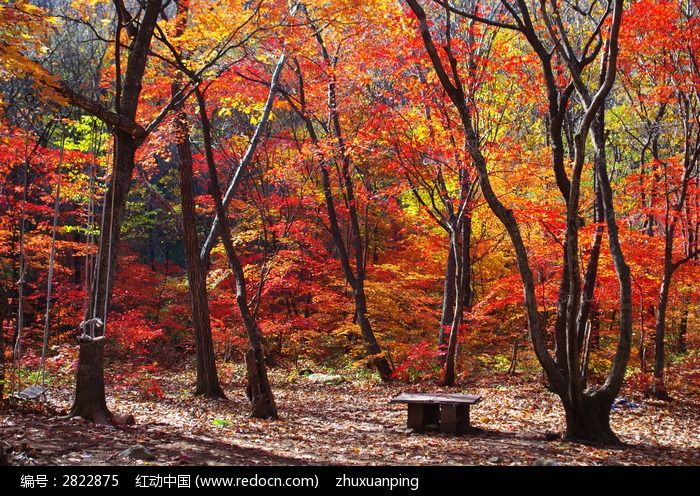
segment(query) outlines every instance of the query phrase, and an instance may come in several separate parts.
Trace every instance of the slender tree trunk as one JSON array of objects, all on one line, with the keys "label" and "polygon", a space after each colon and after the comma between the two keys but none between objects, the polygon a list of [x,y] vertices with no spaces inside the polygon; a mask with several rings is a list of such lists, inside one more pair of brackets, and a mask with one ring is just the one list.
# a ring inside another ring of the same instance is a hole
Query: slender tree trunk
[{"label": "slender tree trunk", "polygon": [[[360,328],[366,351],[384,382],[392,379],[393,370],[387,359],[383,355],[368,317],[367,300],[364,287],[365,277],[365,249],[359,219],[352,175],[352,163],[347,151],[339,115],[334,71],[329,71],[330,76],[327,87],[328,101],[328,117],[337,146],[340,163],[340,187],[343,191],[349,218],[347,241],[352,246],[355,263],[355,272],[350,263],[350,255],[345,246],[339,224],[333,198],[328,164],[324,158],[320,165],[325,203],[330,221],[333,241],[340,258],[342,268],[348,283],[352,288],[355,305],[355,318]],[[302,3],[303,9],[311,26],[314,30],[314,36],[320,48],[324,61],[330,69],[335,65],[324,43],[321,29],[317,28]],[[318,139],[312,122],[301,108],[299,113],[305,124],[314,144],[318,144]],[[300,85],[304,82],[299,71],[298,73]]]},{"label": "slender tree trunk", "polygon": [[516,338],[513,343],[512,353],[511,356],[511,360],[507,374],[511,376],[516,374],[517,367],[517,363],[518,349],[520,346],[520,339]]},{"label": "slender tree trunk", "polygon": [[[442,384],[446,386],[450,386],[454,385],[456,375],[455,370],[456,366],[455,362],[459,328],[461,326],[464,304],[464,290],[460,283],[462,279],[463,268],[463,261],[459,260],[461,257],[457,256],[458,261],[456,272],[456,282],[455,301],[453,309],[453,316],[449,336]],[[452,244],[456,252],[459,248],[459,244],[456,240]]]},{"label": "slender tree trunk", "polygon": [[350,263],[349,255],[342,236],[333,197],[327,164],[323,160],[320,166],[323,192],[334,244],[338,252],[342,268],[349,285],[352,289],[355,311],[354,318],[360,329],[367,355],[371,356],[373,364],[384,381],[390,380],[392,376],[392,370],[387,360],[381,355],[381,349],[377,341],[368,318],[367,302],[364,287],[364,277],[355,274]]},{"label": "slender tree trunk", "polygon": [[211,132],[211,126],[206,108],[206,102],[201,92],[197,87],[195,94],[198,102],[210,182],[210,191],[215,204],[219,225],[219,234],[225,249],[229,264],[234,274],[236,289],[236,300],[248,337],[250,348],[246,354],[246,362],[248,379],[247,394],[252,405],[251,416],[258,418],[265,418],[276,419],[278,415],[272,391],[267,374],[267,369],[264,359],[262,340],[262,334],[248,306],[245,274],[232,242],[228,220],[223,204],[223,198],[214,159]]},{"label": "slender tree trunk", "polygon": [[456,286],[456,266],[452,236],[450,236],[448,244],[448,255],[445,270],[445,278],[443,288],[442,308],[439,333],[438,334],[438,362],[441,368],[445,366],[447,351],[446,349],[448,333],[446,331],[451,328],[452,321],[454,314],[454,310]]},{"label": "slender tree trunk", "polygon": [[465,213],[462,229],[462,247],[461,254],[463,261],[463,271],[461,284],[463,289],[464,302],[464,308],[468,310],[472,305],[474,294],[473,296],[472,283],[472,266],[471,249],[472,225],[471,212]]},{"label": "slender tree trunk", "polygon": [[[194,195],[192,154],[189,139],[190,131],[183,108],[178,109],[176,126],[178,139],[177,147],[179,158],[179,167],[182,219],[182,235],[184,244],[192,312],[192,322],[194,331],[196,358],[196,382],[195,395],[202,395],[208,398],[226,398],[219,383],[211,331],[209,310],[204,268],[199,256],[200,246],[198,238]],[[179,90],[174,85],[173,94]]]},{"label": "slender tree trunk", "polygon": [[618,234],[619,230],[616,220],[613,199],[612,189],[606,167],[599,163],[596,172],[600,187],[605,222],[607,227],[608,241],[619,285],[619,312],[620,318],[618,343],[611,369],[602,388],[596,392],[594,398],[599,401],[590,405],[590,418],[598,422],[601,426],[591,425],[588,430],[590,434],[587,439],[612,444],[619,444],[619,441],[609,428],[609,412],[613,402],[622,385],[632,346],[632,298],[630,270],[625,260]]},{"label": "slender tree trunk", "polygon": [[665,348],[666,318],[672,273],[671,267],[666,267],[660,290],[655,322],[655,345],[654,368],[654,381],[651,393],[658,399],[667,400],[671,399],[666,388],[665,377]]},{"label": "slender tree trunk", "polygon": [[591,353],[594,346],[596,338],[599,334],[600,323],[597,308],[593,307],[591,310],[588,322],[585,328],[584,337],[581,349],[582,349],[582,355],[581,364],[584,387],[587,385],[588,373]]},{"label": "slender tree trunk", "polygon": [[[206,271],[199,255],[201,249],[197,229],[197,222],[194,189],[193,159],[190,143],[190,128],[184,108],[184,103],[180,103],[175,110],[176,114],[175,127],[177,139],[177,149],[180,161],[179,166],[182,219],[182,233],[184,243],[192,311],[192,322],[194,330],[196,358],[196,382],[195,395],[202,395],[208,398],[226,398],[219,383],[213,343],[206,285]],[[187,25],[189,10],[189,0],[177,1],[175,19],[175,37],[181,37]],[[171,95],[175,98],[181,88],[181,81],[177,80],[172,84]]]},{"label": "slender tree trunk", "polygon": [[329,82],[329,97],[331,117],[334,127],[336,137],[342,160],[342,181],[347,202],[346,206],[350,217],[350,231],[349,235],[355,256],[355,284],[353,288],[357,320],[365,343],[365,347],[380,375],[383,381],[390,380],[392,373],[392,369],[387,359],[381,355],[381,350],[368,317],[367,302],[364,286],[366,276],[364,246],[357,207],[353,181],[351,177],[351,164],[345,148],[345,144],[341,131],[335,94],[335,81]]},{"label": "slender tree trunk", "polygon": [[568,298],[569,288],[569,274],[566,262],[568,256],[566,246],[563,250],[563,263],[562,274],[558,293],[557,306],[557,311],[554,326],[554,354],[557,365],[563,373],[566,369],[567,360],[566,349],[566,306]]},{"label": "slender tree trunk", "polygon": [[688,350],[687,345],[687,341],[688,319],[689,314],[688,303],[684,300],[679,324],[677,349],[678,353],[683,354],[687,353]]},{"label": "slender tree trunk", "polygon": [[[595,170],[599,168],[607,168],[607,161],[605,131],[605,120],[604,109],[600,109],[592,125],[592,133],[595,146],[594,173],[594,205],[593,220],[596,224],[593,236],[593,241],[590,251],[589,258],[586,268],[581,296],[580,309],[576,325],[576,332],[579,350],[583,352],[585,341],[586,327],[591,323],[589,318],[593,307],[594,296],[604,231],[603,223],[604,219],[603,215],[604,209],[603,201],[598,179]],[[582,374],[585,376],[585,369]]]},{"label": "slender tree trunk", "polygon": [[0,323],[0,400],[3,400],[4,398],[6,378],[5,349],[4,324],[4,318]]},{"label": "slender tree trunk", "polygon": [[5,344],[4,323],[9,313],[9,303],[6,290],[4,285],[0,284],[0,400],[4,399],[6,374],[5,351]]},{"label": "slender tree trunk", "polygon": [[470,299],[471,286],[470,275],[470,256],[469,252],[471,235],[471,219],[468,217],[463,220],[462,225],[455,228],[457,238],[450,243],[454,248],[456,264],[456,284],[454,310],[449,338],[443,381],[443,385],[448,386],[454,385],[456,377],[456,352],[459,339],[459,332],[463,319],[465,305]]},{"label": "slender tree trunk", "polygon": [[640,326],[639,337],[637,345],[637,355],[638,357],[640,370],[642,374],[647,374],[647,364],[646,357],[647,353],[646,342],[646,327],[644,323],[644,311],[643,304],[640,305],[641,308],[639,314]]},{"label": "slender tree trunk", "polygon": [[372,357],[372,362],[379,373],[382,380],[387,381],[392,377],[392,369],[387,359],[382,355],[382,351],[377,341],[368,318],[368,314],[366,298],[364,287],[364,280],[357,280],[356,289],[353,289],[356,311],[357,322],[364,340],[366,353]]},{"label": "slender tree trunk", "polygon": [[[697,162],[700,158],[700,145],[694,153],[690,151],[688,139],[686,134],[684,167],[677,204],[671,205],[667,197],[666,204],[666,222],[664,236],[664,272],[659,294],[655,324],[655,352],[654,383],[652,389],[652,394],[659,399],[670,400],[666,387],[665,378],[665,351],[666,317],[669,295],[673,274],[682,264],[689,261],[692,257],[688,257],[675,263],[673,261],[674,238],[678,220],[684,208],[693,171],[696,169]],[[658,159],[658,151],[654,148],[654,157]]]}]

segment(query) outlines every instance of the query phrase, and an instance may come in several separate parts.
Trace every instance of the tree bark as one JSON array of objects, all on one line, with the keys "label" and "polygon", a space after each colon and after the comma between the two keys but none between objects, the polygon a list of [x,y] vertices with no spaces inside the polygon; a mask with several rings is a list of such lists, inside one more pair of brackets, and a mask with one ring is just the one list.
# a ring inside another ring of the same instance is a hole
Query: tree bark
[{"label": "tree bark", "polygon": [[[330,176],[327,165],[324,160],[321,165],[322,186],[334,244],[338,252],[342,268],[349,285],[352,289],[355,308],[355,317],[358,324],[364,341],[366,354],[373,356],[372,362],[384,382],[392,378],[392,370],[387,360],[381,355],[381,349],[377,341],[368,317],[367,303],[364,288],[364,274],[358,269],[357,274],[353,271],[347,251],[341,233],[331,187]],[[363,263],[359,259],[357,263]]]},{"label": "tree bark", "polygon": [[195,92],[198,103],[210,183],[210,192],[214,201],[219,222],[219,235],[224,246],[229,264],[234,274],[236,289],[236,300],[248,338],[250,348],[246,354],[246,359],[248,380],[247,393],[252,405],[251,416],[259,418],[277,419],[278,415],[272,391],[267,374],[262,343],[262,334],[249,308],[246,290],[246,280],[242,265],[235,250],[231,236],[227,216],[223,204],[223,198],[213,153],[211,126],[207,112],[205,98],[198,87]]},{"label": "tree bark", "polygon": [[671,399],[666,388],[665,377],[665,346],[666,318],[668,303],[668,299],[670,287],[672,272],[668,270],[665,270],[660,290],[655,321],[655,345],[654,368],[654,381],[652,387],[652,395],[658,399],[665,400]]},{"label": "tree bark", "polygon": [[[104,338],[105,327],[96,325],[92,319],[99,319],[102,323],[106,323],[109,304],[113,290],[112,283],[116,268],[121,226],[127,197],[130,189],[136,148],[135,140],[129,135],[118,130],[115,135],[115,160],[112,180],[105,196],[100,235],[100,248],[96,262],[95,275],[91,284],[89,306],[86,310],[84,321],[87,325],[86,332],[91,333],[97,338]],[[79,416],[97,423],[102,423],[113,417],[106,406],[104,386],[104,342],[80,341],[80,346],[74,402],[69,414],[71,416]]]},{"label": "tree bark", "polygon": [[454,248],[454,255],[456,262],[455,297],[451,327],[448,344],[443,380],[443,386],[453,386],[456,378],[456,353],[459,336],[459,331],[463,321],[464,308],[471,298],[470,264],[471,219],[467,217],[462,220],[462,224],[455,229],[455,240],[450,243]]},{"label": "tree bark", "polygon": [[[365,251],[359,219],[353,181],[351,175],[351,165],[342,132],[338,112],[335,77],[331,76],[328,86],[329,113],[342,162],[341,173],[341,180],[345,195],[350,222],[350,239],[354,252],[355,264],[354,285],[350,283],[353,288],[357,321],[363,337],[368,355],[372,356],[372,360],[383,381],[391,380],[393,370],[387,359],[381,355],[381,350],[368,317],[367,303],[364,285],[366,275],[365,258]],[[352,269],[348,259],[345,264],[351,273]],[[325,56],[326,62],[331,63],[321,43]],[[316,39],[320,39],[319,33]]]},{"label": "tree bark", "polygon": [[201,395],[208,398],[226,398],[219,383],[211,331],[205,271],[199,255],[200,247],[197,231],[193,178],[193,165],[191,147],[189,141],[189,128],[184,111],[179,108],[176,119],[177,134],[179,141],[177,147],[179,158],[179,169],[182,217],[182,236],[184,244],[192,312],[192,323],[194,331],[196,359],[196,380],[195,395]]},{"label": "tree bark", "polygon": [[456,265],[454,252],[455,250],[452,244],[452,236],[450,236],[448,244],[448,255],[445,270],[445,278],[443,288],[442,308],[440,324],[440,328],[438,334],[438,362],[441,368],[445,366],[447,353],[447,338],[448,334],[447,330],[451,328],[452,321],[454,314],[455,296],[457,280],[456,279]]},{"label": "tree bark", "polygon": [[[226,398],[219,383],[212,337],[206,282],[206,271],[199,255],[200,245],[197,229],[197,222],[194,189],[193,157],[190,142],[190,128],[182,101],[175,109],[175,127],[179,160],[179,170],[182,218],[182,233],[185,250],[192,314],[192,322],[194,330],[196,361],[196,380],[195,395],[202,395],[208,398]],[[183,35],[186,26],[189,9],[189,1],[179,1],[176,8],[175,21],[175,37]],[[171,94],[174,99],[179,92],[181,85],[179,80],[172,83]]]},{"label": "tree bark", "polygon": [[[328,84],[328,97],[329,117],[338,148],[341,161],[341,187],[345,192],[346,205],[350,218],[349,234],[353,248],[356,267],[353,271],[349,253],[342,235],[334,200],[329,169],[329,159],[319,150],[320,159],[319,165],[326,212],[328,216],[333,243],[337,251],[341,266],[347,282],[352,289],[355,311],[354,317],[359,327],[363,338],[365,351],[371,358],[372,363],[383,381],[392,380],[393,370],[387,359],[381,355],[382,351],[378,343],[368,316],[367,301],[364,287],[365,275],[365,256],[354,193],[354,187],[351,176],[351,162],[347,153],[341,130],[337,106],[335,81],[332,76]],[[302,108],[292,106],[304,123],[312,143],[318,147],[319,140],[313,123],[307,114],[302,99]],[[319,30],[311,22],[311,27],[315,29],[315,37],[322,51],[324,60],[327,64],[332,65]],[[298,68],[297,75],[301,92],[303,92],[303,76]]]},{"label": "tree bark", "polygon": [[[104,198],[105,205],[100,234],[101,247],[96,263],[95,275],[90,290],[90,304],[86,312],[85,322],[97,318],[105,323],[113,289],[111,284],[116,267],[120,233],[127,197],[130,190],[136,150],[143,139],[139,132],[136,137],[127,130],[116,128],[114,132],[114,163],[113,176]],[[79,355],[74,402],[69,414],[97,422],[113,421],[114,417],[106,405],[104,386],[104,341],[87,342],[81,341]],[[161,0],[150,0],[147,4],[129,56],[121,90],[121,96],[117,101],[117,113],[121,116],[120,120],[135,121],[141,87],[141,83],[145,70],[148,52],[161,8]],[[95,337],[104,337],[105,327],[95,329]]]},{"label": "tree bark", "polygon": [[5,344],[4,323],[9,314],[9,306],[8,293],[5,288],[4,284],[0,284],[0,400],[4,399],[6,375],[5,348]]},{"label": "tree bark", "polygon": [[687,345],[687,340],[688,320],[689,314],[688,303],[684,300],[679,324],[677,349],[678,353],[683,354],[687,353],[688,350]]},{"label": "tree bark", "polygon": [[357,280],[356,285],[353,291],[355,303],[357,321],[361,331],[365,344],[366,353],[372,357],[372,362],[379,373],[382,380],[387,381],[391,379],[393,371],[387,359],[381,355],[382,351],[376,339],[370,322],[368,316],[366,297],[364,289],[364,280]]},{"label": "tree bark", "polygon": [[93,421],[97,424],[107,424],[112,422],[113,416],[106,405],[104,375],[104,340],[81,343],[79,351],[79,366],[76,381],[76,396],[72,407],[68,416],[76,416]]},{"label": "tree bark", "polygon": [[[700,145],[696,151],[692,151],[687,133],[686,135],[684,158],[684,168],[681,180],[678,199],[672,206],[667,195],[666,204],[666,220],[664,232],[664,269],[662,282],[659,293],[655,323],[655,341],[654,382],[652,388],[652,393],[657,399],[670,400],[665,381],[665,353],[666,317],[669,295],[673,274],[683,264],[691,260],[694,255],[688,256],[674,263],[673,255],[675,236],[678,221],[685,206],[690,181],[700,156]],[[658,160],[658,152],[654,149],[654,158]]]},{"label": "tree bark", "polygon": [[246,391],[247,396],[252,405],[251,416],[255,418],[277,418],[277,411],[273,396],[270,387],[262,347],[251,347],[246,351],[245,358],[248,380]]},{"label": "tree bark", "polygon": [[[592,133],[595,146],[594,173],[594,205],[593,222],[597,224],[594,229],[593,240],[585,273],[581,296],[580,309],[576,325],[576,335],[578,342],[578,349],[583,353],[585,337],[585,330],[589,320],[593,304],[604,230],[602,224],[604,220],[604,206],[599,183],[595,170],[599,168],[607,168],[607,157],[605,147],[605,120],[604,109],[600,108],[592,127]],[[585,377],[585,368],[582,373]]]},{"label": "tree bark", "polygon": [[601,443],[607,445],[615,445],[621,443],[610,427],[610,405],[608,401],[599,397],[594,397],[588,394],[581,394],[574,403],[564,402],[566,425],[565,437],[570,440],[575,441]]}]

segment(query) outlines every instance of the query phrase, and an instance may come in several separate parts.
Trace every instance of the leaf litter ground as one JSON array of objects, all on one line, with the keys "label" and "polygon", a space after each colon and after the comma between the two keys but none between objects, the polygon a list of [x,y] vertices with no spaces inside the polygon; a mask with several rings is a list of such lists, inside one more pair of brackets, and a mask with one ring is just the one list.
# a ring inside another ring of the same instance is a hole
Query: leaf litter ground
[{"label": "leaf litter ground", "polygon": [[[617,448],[584,445],[561,440],[563,413],[556,396],[537,383],[518,378],[499,376],[479,379],[449,391],[483,395],[484,401],[472,408],[471,422],[480,431],[466,436],[412,433],[406,426],[406,407],[387,403],[391,397],[403,391],[443,391],[431,384],[380,384],[365,380],[355,380],[336,385],[315,383],[304,377],[292,377],[273,371],[272,377],[281,418],[278,422],[247,418],[248,405],[240,378],[225,384],[230,399],[213,401],[189,396],[192,375],[166,373],[160,379],[165,397],[150,399],[128,388],[111,387],[108,403],[114,413],[135,415],[137,424],[124,427],[97,426],[82,420],[63,417],[70,404],[71,388],[52,388],[46,404],[30,403],[3,408],[0,433],[11,463],[27,465],[87,465],[151,463],[161,465],[303,465],[326,464],[370,465],[374,464],[419,465],[531,465],[539,459],[566,465],[700,465],[700,405],[696,399],[684,398],[668,403],[652,401],[639,397],[625,398],[612,411],[612,426],[626,446]],[[142,444],[156,456],[154,463],[121,459],[116,455],[136,444]],[[221,376],[234,375],[230,368]]]}]

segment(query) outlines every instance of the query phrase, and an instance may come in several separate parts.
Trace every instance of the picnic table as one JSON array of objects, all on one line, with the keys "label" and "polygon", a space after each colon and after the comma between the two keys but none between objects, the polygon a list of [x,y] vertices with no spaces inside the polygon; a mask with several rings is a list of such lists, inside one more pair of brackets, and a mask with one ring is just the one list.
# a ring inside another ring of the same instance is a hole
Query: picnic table
[{"label": "picnic table", "polygon": [[482,397],[478,395],[423,393],[401,393],[390,400],[391,403],[404,403],[408,405],[408,417],[407,426],[417,432],[431,430],[455,434],[462,434],[470,431],[469,418],[469,407],[481,401]]}]

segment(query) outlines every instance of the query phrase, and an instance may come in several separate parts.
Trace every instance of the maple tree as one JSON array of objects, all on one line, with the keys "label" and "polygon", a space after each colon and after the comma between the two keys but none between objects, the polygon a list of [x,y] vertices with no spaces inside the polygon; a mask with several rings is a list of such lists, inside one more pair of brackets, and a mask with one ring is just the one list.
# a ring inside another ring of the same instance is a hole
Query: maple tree
[{"label": "maple tree", "polygon": [[[615,359],[604,386],[594,389],[586,388],[580,365],[579,335],[583,333],[581,323],[585,323],[597,264],[596,255],[591,256],[585,282],[582,288],[579,264],[579,210],[581,179],[585,158],[586,140],[593,125],[595,136],[603,132],[604,104],[616,77],[619,33],[623,8],[622,1],[607,7],[594,23],[595,29],[581,48],[574,48],[564,25],[564,12],[553,4],[551,14],[542,3],[540,15],[554,49],[553,54],[544,46],[535,26],[530,8],[523,2],[518,2],[518,12],[509,8],[514,23],[504,27],[521,32],[543,60],[545,78],[551,78],[550,59],[555,52],[567,67],[583,108],[583,116],[575,132],[571,178],[562,169],[562,164],[555,158],[553,164],[559,187],[567,201],[563,270],[558,321],[562,324],[554,326],[557,343],[556,361],[548,352],[538,312],[534,282],[527,251],[517,219],[495,193],[473,119],[451,44],[451,7],[445,2],[445,50],[448,62],[444,63],[433,41],[425,11],[417,1],[408,0],[408,4],[418,20],[424,44],[443,87],[459,112],[465,134],[465,145],[479,173],[481,190],[490,207],[507,230],[515,249],[524,289],[530,334],[536,354],[555,390],[562,399],[567,415],[567,433],[569,437],[611,442],[616,439],[609,426],[609,408],[621,386],[631,346],[631,286],[629,270],[620,246],[609,178],[604,160],[596,160],[595,169],[611,252],[620,284],[620,337]],[[605,58],[601,66],[600,85],[593,93],[582,78],[582,71],[600,52],[603,45]],[[608,14],[613,15],[607,41],[602,40],[601,26]],[[482,19],[476,15],[460,11],[462,17]],[[587,15],[596,16],[592,9]]]},{"label": "maple tree", "polygon": [[[698,67],[696,63],[700,41],[697,28],[699,20],[697,13],[691,9],[685,10],[675,2],[663,2],[649,6],[644,2],[638,2],[632,14],[634,19],[627,30],[625,40],[630,52],[636,54],[634,62],[625,60],[625,89],[631,100],[631,108],[641,125],[631,125],[621,118],[623,130],[641,145],[639,160],[641,172],[627,179],[638,182],[641,187],[637,190],[638,208],[646,215],[643,230],[647,235],[663,237],[663,249],[659,256],[663,261],[663,269],[655,308],[654,337],[654,375],[653,394],[660,398],[668,398],[664,377],[667,310],[673,275],[686,263],[698,257],[695,234],[697,228],[688,201],[697,185],[700,150],[698,119],[700,109],[698,99]],[[666,129],[677,127],[681,130],[679,143],[665,137]],[[676,246],[676,232],[680,228],[685,233],[680,254]],[[659,142],[668,139],[665,151]],[[644,15],[633,15],[643,9]],[[664,30],[656,30],[660,24]]]}]

